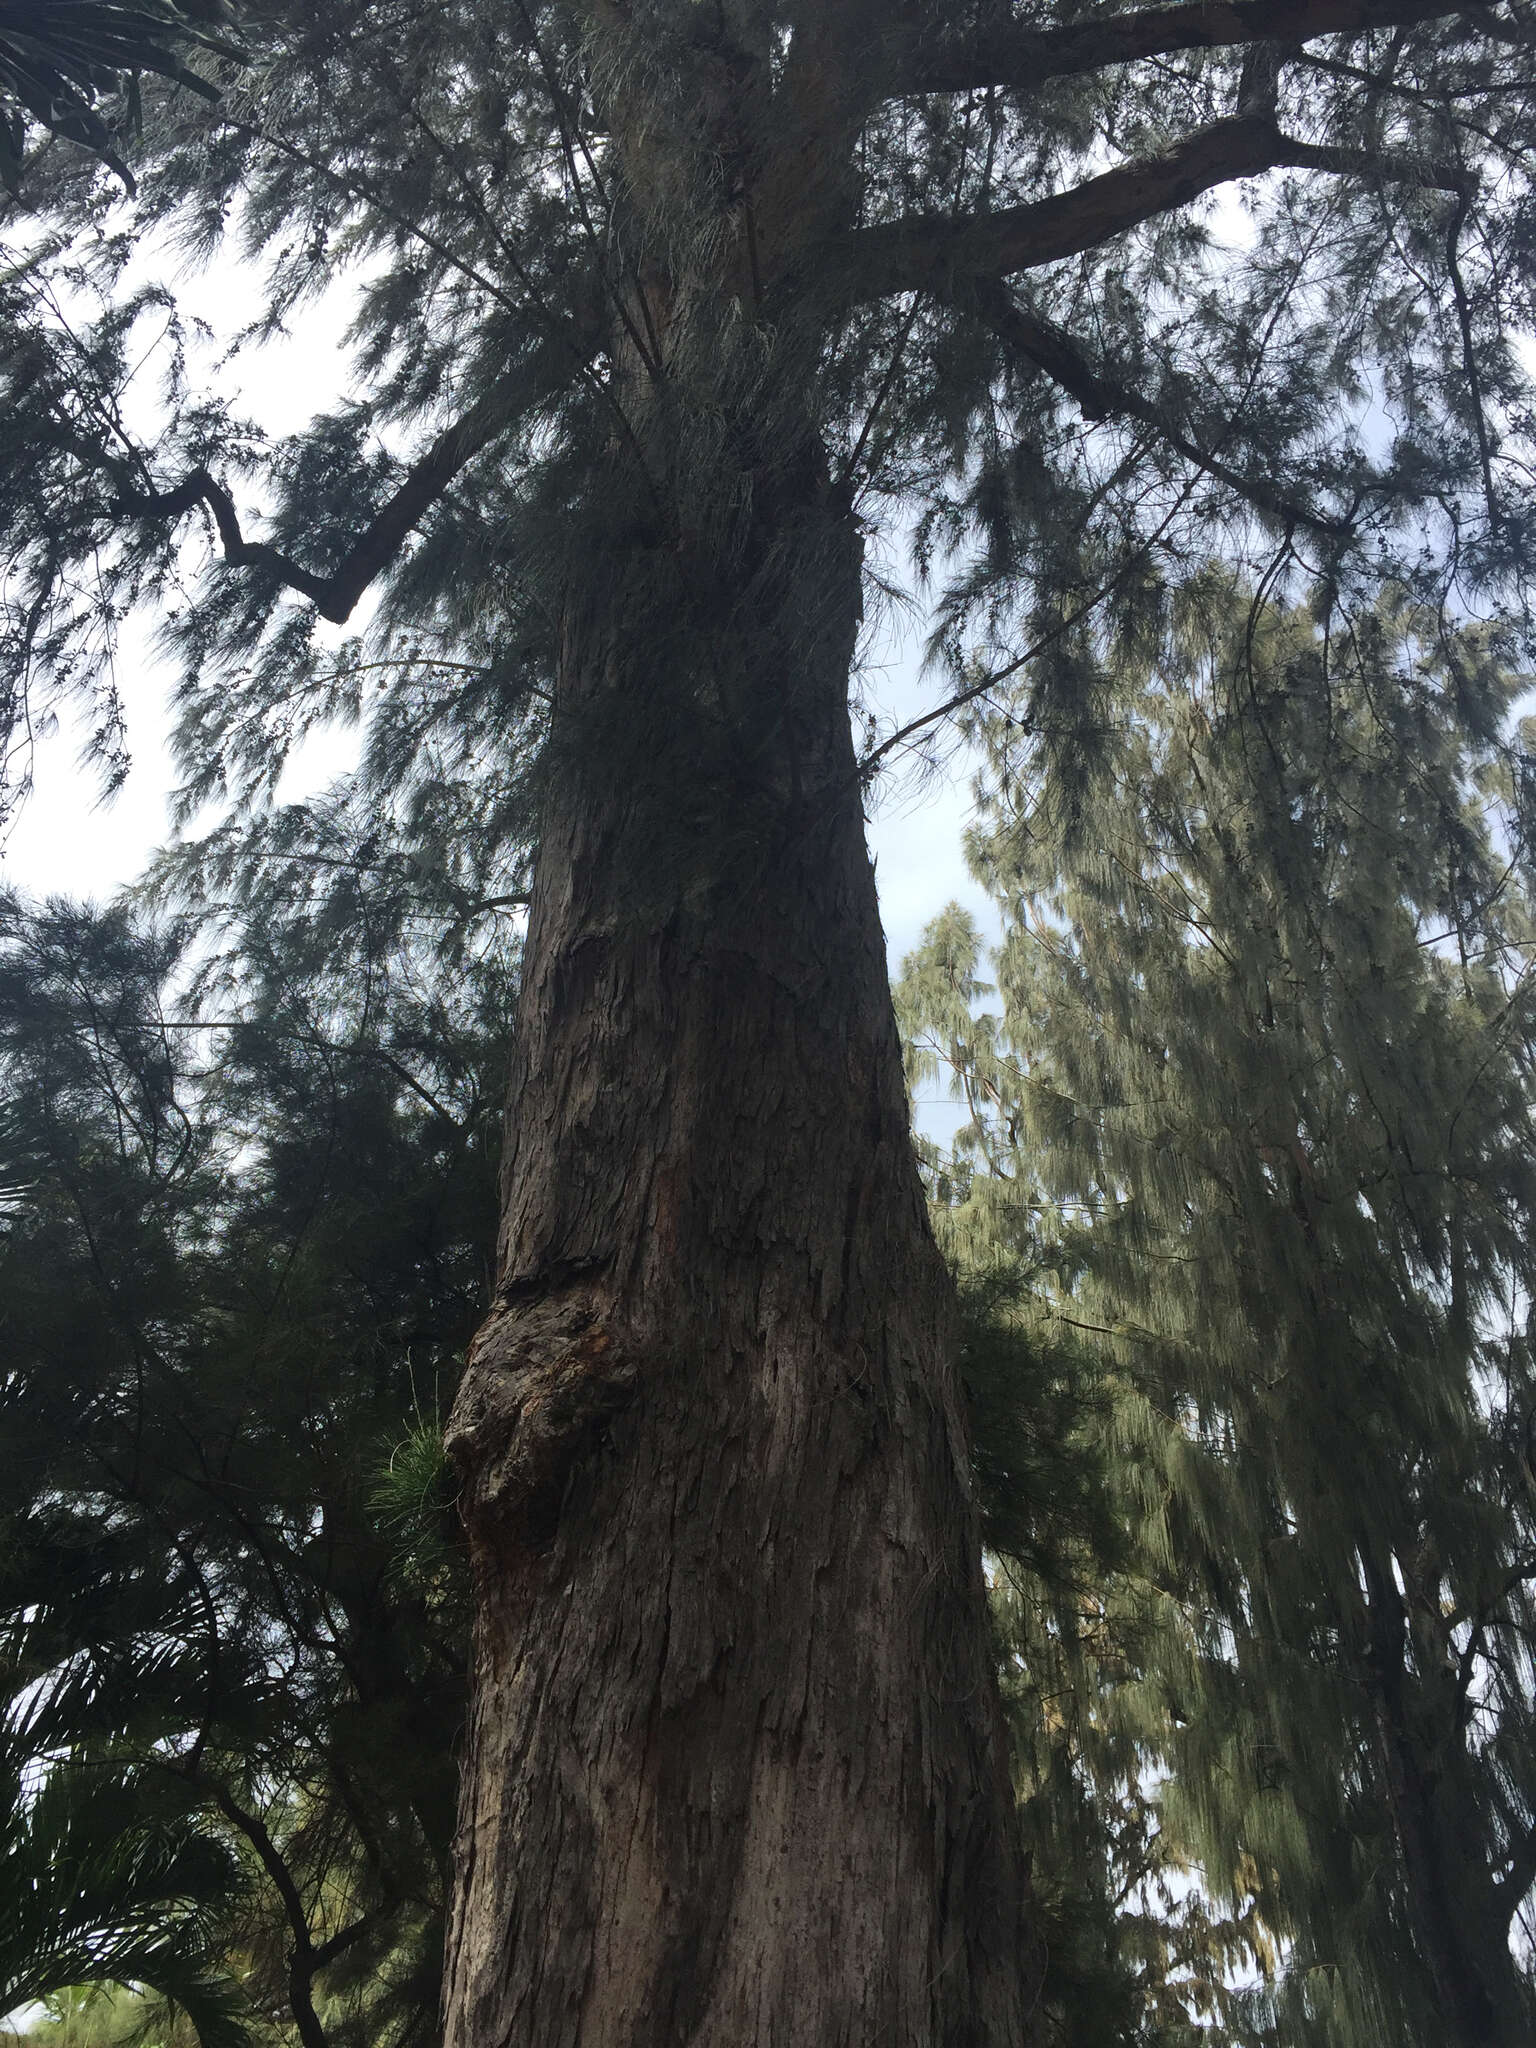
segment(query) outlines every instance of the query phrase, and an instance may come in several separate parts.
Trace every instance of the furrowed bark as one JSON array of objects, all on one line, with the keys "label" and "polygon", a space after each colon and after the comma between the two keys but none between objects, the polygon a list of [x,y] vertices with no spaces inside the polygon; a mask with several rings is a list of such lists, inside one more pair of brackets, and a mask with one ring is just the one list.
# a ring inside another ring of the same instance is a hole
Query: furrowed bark
[{"label": "furrowed bark", "polygon": [[[507,1159],[501,1281],[449,1428],[476,1565],[479,1618],[447,1995],[449,2048],[606,2048],[667,2041],[709,2048],[1012,2044],[1026,2039],[1032,1966],[950,1338],[950,1289],[929,1234],[915,1168],[846,705],[860,578],[853,519],[819,480],[765,516],[715,672],[663,683],[623,627],[569,620],[558,717],[579,730],[546,820],[529,934]],[[660,809],[608,770],[590,728],[617,707],[654,725],[730,710],[710,787],[695,772]]]}]

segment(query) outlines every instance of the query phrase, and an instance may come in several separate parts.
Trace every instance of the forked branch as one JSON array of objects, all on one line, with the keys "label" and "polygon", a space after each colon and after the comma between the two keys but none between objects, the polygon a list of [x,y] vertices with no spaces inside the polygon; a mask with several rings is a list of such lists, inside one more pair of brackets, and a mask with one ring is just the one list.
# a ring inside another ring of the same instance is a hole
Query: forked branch
[{"label": "forked branch", "polygon": [[227,565],[261,569],[283,585],[312,600],[324,617],[338,623],[346,621],[365,589],[391,564],[410,533],[462,469],[491,441],[508,419],[507,395],[494,387],[437,437],[425,455],[411,467],[397,490],[382,506],[335,569],[325,576],[307,568],[275,545],[246,538],[230,491],[202,466],[165,491],[122,486],[111,507],[114,513],[149,519],[175,519],[203,503],[213,516]]}]

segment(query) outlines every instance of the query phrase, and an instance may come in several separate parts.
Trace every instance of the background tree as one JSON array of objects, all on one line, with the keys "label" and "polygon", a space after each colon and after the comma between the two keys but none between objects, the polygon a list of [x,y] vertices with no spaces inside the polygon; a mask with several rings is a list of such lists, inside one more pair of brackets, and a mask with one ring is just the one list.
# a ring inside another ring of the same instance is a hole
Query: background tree
[{"label": "background tree", "polygon": [[453,972],[426,951],[421,927],[442,929],[439,905],[418,886],[409,923],[378,831],[344,855],[336,814],[278,819],[307,857],[319,840],[334,864],[270,860],[260,910],[227,902],[223,949],[210,914],[193,955],[189,926],[115,912],[0,905],[0,1050],[10,1191],[0,1232],[6,1457],[0,1572],[8,1780],[4,2006],[87,1981],[146,1986],[187,2012],[206,2048],[282,2023],[305,2046],[435,2040],[458,1730],[463,1719],[468,1591],[440,1449],[440,1413],[489,1290],[497,1108],[506,1051],[508,949],[489,913]]},{"label": "background tree", "polygon": [[[1038,2013],[1045,2039],[1070,2044],[1269,2043],[1240,1987],[1275,1959],[1276,1938],[1251,1898],[1229,1906],[1199,1888],[1190,1847],[1167,1825],[1157,1792],[1161,1754],[1149,1742],[1140,1694],[1169,1658],[1166,1631],[1183,1636],[1182,1614],[1149,1565],[1136,1508],[1127,1501],[1121,1390],[1111,1367],[1067,1320],[1041,1315],[1053,1253],[1016,1213],[1009,1228],[980,1232],[963,1188],[972,1181],[972,1161],[930,1153],[940,1235],[961,1287],[961,1368],[970,1410],[1005,1709],[1043,1966]],[[974,1000],[992,992],[974,977],[978,943],[964,912],[950,911],[906,965],[898,1001],[926,1039],[947,1006],[934,985],[941,979]],[[988,1028],[967,999],[955,1053]],[[952,1071],[971,1079],[986,1061],[962,1054]]]},{"label": "background tree", "polygon": [[[1020,2039],[1035,1999],[943,1274],[923,1221],[860,811],[861,782],[910,730],[855,758],[847,716],[871,533],[898,520],[957,561],[938,636],[959,669],[989,639],[1002,659],[956,677],[950,705],[1025,664],[1030,727],[1066,761],[1101,720],[1093,625],[1145,631],[1170,574],[1225,544],[1350,583],[1393,562],[1430,603],[1521,602],[1525,386],[1506,340],[1529,312],[1528,35],[1522,10],[1366,0],[1119,9],[817,5],[329,0],[252,19],[250,72],[212,112],[171,90],[146,118],[138,212],[113,213],[83,158],[40,168],[27,256],[3,277],[7,653],[17,721],[59,691],[83,693],[108,760],[120,744],[109,651],[125,608],[171,595],[190,797],[268,791],[293,732],[356,699],[356,670],[319,633],[376,590],[375,646],[406,701],[532,777],[507,845],[539,844],[516,1044],[499,1289],[451,1429],[475,1555],[479,1629],[449,2007],[454,2042],[626,2041],[646,2028],[735,2043]],[[230,247],[267,261],[267,329],[350,265],[358,296],[352,389],[295,440],[268,443],[206,377],[149,251]],[[1202,199],[1245,179],[1252,227],[1217,252]]]},{"label": "background tree", "polygon": [[1232,2038],[1347,2043],[1517,2042],[1531,2027],[1532,1985],[1510,1942],[1536,1876],[1529,1647],[1535,1557],[1526,1441],[1536,1404],[1529,1341],[1533,993],[1527,756],[1501,745],[1515,688],[1493,639],[1470,631],[1437,648],[1438,626],[1396,596],[1345,622],[1238,600],[1226,577],[1188,588],[1163,663],[1120,667],[1102,754],[1063,824],[1051,777],[1013,779],[1017,756],[994,724],[996,792],[972,855],[1005,906],[1000,1018],[971,1018],[978,937],[958,912],[936,931],[905,988],[922,1060],[952,1062],[972,1107],[944,1225],[973,1260],[1026,1256],[1045,1279],[1038,1316],[1101,1350],[1105,1380],[1094,1422],[1134,1542],[1130,1568],[1071,1607],[1017,1606],[1016,1638],[1037,1691],[1071,1681],[1075,1796],[1108,1804],[1153,1781],[1163,1844],[1245,1928],[1274,1996],[1227,2002]]}]

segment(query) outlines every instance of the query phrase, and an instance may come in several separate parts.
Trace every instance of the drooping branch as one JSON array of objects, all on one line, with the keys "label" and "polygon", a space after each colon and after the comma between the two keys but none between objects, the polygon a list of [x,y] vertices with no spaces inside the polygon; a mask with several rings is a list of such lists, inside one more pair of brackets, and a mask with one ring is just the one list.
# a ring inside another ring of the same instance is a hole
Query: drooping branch
[{"label": "drooping branch", "polygon": [[1522,1830],[1510,1849],[1508,1867],[1494,1886],[1501,1907],[1511,1921],[1536,1879],[1536,1826]]},{"label": "drooping branch", "polygon": [[327,575],[306,568],[281,548],[245,537],[231,493],[204,467],[198,467],[168,490],[120,487],[111,508],[114,513],[149,519],[174,519],[204,503],[213,516],[227,565],[263,569],[279,582],[313,601],[325,619],[345,622],[364,591],[396,557],[413,529],[466,465],[494,438],[510,416],[505,393],[494,387],[435,439],[426,454],[410,467],[398,489],[377,512],[336,568]]},{"label": "drooping branch", "polygon": [[[264,1021],[247,1018],[190,1018],[161,1021],[158,1028],[164,1032],[204,1033],[217,1031],[258,1032],[317,1052],[349,1059],[374,1060],[385,1067],[436,1116],[453,1128],[462,1128],[462,1123],[406,1065],[382,1046],[368,1043],[347,1044],[292,1026],[275,1027]],[[526,907],[530,899],[526,893],[488,898],[473,906],[472,913],[489,909]]]},{"label": "drooping branch", "polygon": [[1300,499],[1274,489],[1265,479],[1248,476],[1220,458],[1220,438],[1212,447],[1203,447],[1165,410],[1112,372],[1094,365],[1075,340],[1060,327],[1018,304],[1000,283],[987,279],[967,293],[967,304],[1011,348],[1026,357],[1074,399],[1087,419],[1095,422],[1115,418],[1135,420],[1149,427],[1170,447],[1204,473],[1229,487],[1260,511],[1286,523],[1337,536],[1346,529],[1346,522],[1324,515]]},{"label": "drooping branch", "polygon": [[857,781],[866,783],[887,756],[916,737],[985,696],[1028,667],[1087,620],[1119,589],[1139,564],[1148,560],[1181,510],[1188,495],[1187,485],[1156,527],[1116,569],[1070,612],[1054,621],[1027,649],[998,668],[974,679],[944,701],[913,718],[861,756],[856,769]]},{"label": "drooping branch", "polygon": [[1224,0],[1183,0],[1183,4],[1146,8],[1044,30],[1011,25],[992,27],[948,44],[915,47],[896,75],[893,97],[997,88],[1032,90],[1045,81],[1192,50],[1234,48],[1258,42],[1293,44],[1327,36],[1403,27],[1458,14],[1488,14],[1490,9],[1449,6],[1442,0]]},{"label": "drooping branch", "polygon": [[1306,169],[1464,192],[1468,174],[1460,168],[1372,152],[1315,145],[1287,136],[1268,113],[1249,113],[1219,120],[1185,137],[1165,151],[1129,162],[1040,201],[970,217],[915,216],[854,231],[823,244],[816,255],[833,294],[849,305],[915,290],[949,291],[964,280],[1006,276],[1081,254],[1158,215],[1178,209],[1220,185],[1276,169]]}]

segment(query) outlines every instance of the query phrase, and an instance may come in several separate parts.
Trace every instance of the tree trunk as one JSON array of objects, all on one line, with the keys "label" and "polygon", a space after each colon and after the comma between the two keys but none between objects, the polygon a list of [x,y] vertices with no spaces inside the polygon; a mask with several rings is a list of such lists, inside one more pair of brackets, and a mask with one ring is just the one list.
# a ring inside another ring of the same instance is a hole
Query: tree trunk
[{"label": "tree trunk", "polygon": [[1500,1908],[1494,1877],[1478,1849],[1488,1839],[1484,1818],[1465,1789],[1458,1751],[1464,1738],[1453,1725],[1415,1713],[1415,1680],[1409,1668],[1407,1617],[1388,1556],[1368,1539],[1360,1544],[1367,1592],[1371,1649],[1369,1679],[1379,1752],[1415,1937],[1433,1987],[1446,2048],[1522,2048],[1529,2038],[1519,1977],[1508,1944],[1508,1916]]},{"label": "tree trunk", "polygon": [[[526,951],[506,1166],[500,1292],[477,1342],[450,1429],[473,1551],[479,1616],[447,1989],[448,2048],[609,2048],[675,2041],[720,2048],[1013,2044],[1025,2039],[1036,1973],[1024,1941],[1020,1866],[951,1344],[951,1291],[929,1233],[915,1165],[846,701],[861,589],[854,520],[814,461],[759,511],[748,556],[697,600],[707,550],[639,553],[623,588],[565,621],[551,788]],[[717,629],[672,632],[660,588]]]}]

